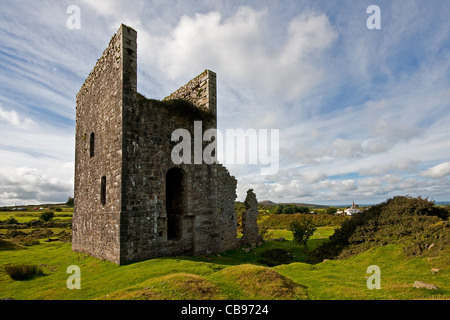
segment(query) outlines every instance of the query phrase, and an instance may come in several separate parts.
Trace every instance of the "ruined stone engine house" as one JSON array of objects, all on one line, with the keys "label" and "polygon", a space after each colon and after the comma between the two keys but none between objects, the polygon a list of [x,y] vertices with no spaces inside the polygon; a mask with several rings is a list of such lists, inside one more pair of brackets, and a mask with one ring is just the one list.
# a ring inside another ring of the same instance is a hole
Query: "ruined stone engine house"
[{"label": "ruined stone engine house", "polygon": [[206,254],[226,251],[238,247],[236,214],[234,206],[237,182],[224,166],[217,164],[188,164],[174,165],[170,155],[175,142],[171,141],[171,133],[180,127],[194,133],[194,121],[202,120],[204,130],[216,128],[216,73],[207,70],[161,101],[147,99],[137,92],[137,32],[132,28],[122,25],[111,41],[78,93],[76,100],[75,184],[72,247],[74,251],[86,253],[118,264],[162,256]]}]

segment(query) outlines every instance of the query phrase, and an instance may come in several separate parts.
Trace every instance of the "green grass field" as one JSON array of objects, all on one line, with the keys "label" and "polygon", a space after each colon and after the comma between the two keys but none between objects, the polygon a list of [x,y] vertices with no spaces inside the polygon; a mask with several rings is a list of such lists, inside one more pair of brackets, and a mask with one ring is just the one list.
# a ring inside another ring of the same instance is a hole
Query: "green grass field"
[{"label": "green grass field", "polygon": [[[448,270],[450,255],[446,254],[431,258],[418,257],[408,258],[399,245],[389,245],[375,248],[346,260],[331,260],[313,265],[305,262],[308,255],[298,246],[290,241],[266,241],[262,246],[251,249],[247,252],[240,248],[217,255],[190,257],[172,257],[152,259],[120,266],[83,254],[71,252],[71,244],[58,241],[48,242],[44,239],[39,239],[39,244],[28,246],[13,244],[4,238],[0,243],[0,299],[8,297],[20,300],[56,300],[127,299],[183,299],[192,300],[209,299],[220,300],[224,299],[253,300],[275,299],[288,300],[309,299],[313,300],[324,299],[450,299],[450,274]],[[22,281],[14,280],[4,271],[4,266],[18,263],[39,265],[45,275]],[[291,253],[294,262],[273,267],[267,267],[259,262],[262,252],[275,248],[284,249]],[[307,244],[310,251],[328,238],[334,232],[334,227],[319,227]],[[372,265],[380,266],[381,273],[381,289],[367,289],[367,268]],[[68,290],[67,281],[71,274],[67,273],[67,268],[73,265],[79,266],[81,273],[81,289]],[[270,230],[270,238],[283,237],[288,240],[292,240],[292,234],[286,230]],[[435,285],[440,289],[434,290],[413,288],[414,281],[424,281]],[[431,268],[436,268],[440,271],[432,275]]]}]

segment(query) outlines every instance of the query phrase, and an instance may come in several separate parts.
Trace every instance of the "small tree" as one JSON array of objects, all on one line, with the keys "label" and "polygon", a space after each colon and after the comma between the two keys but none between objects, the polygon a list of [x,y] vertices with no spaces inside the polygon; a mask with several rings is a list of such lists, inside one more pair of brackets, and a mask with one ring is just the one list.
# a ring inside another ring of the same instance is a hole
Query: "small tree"
[{"label": "small tree", "polygon": [[40,214],[39,219],[44,221],[47,222],[54,218],[54,213],[51,211],[46,211],[48,212],[44,212]]},{"label": "small tree", "polygon": [[335,207],[329,207],[325,209],[326,214],[335,214],[337,212],[337,208]]},{"label": "small tree", "polygon": [[313,222],[310,218],[302,218],[301,220],[297,220],[292,222],[290,225],[290,229],[293,233],[293,242],[303,246],[306,251],[307,249],[307,243],[309,239],[314,233],[316,229],[316,227]]},{"label": "small tree", "polygon": [[66,203],[67,206],[72,207],[74,206],[74,198],[70,197],[69,197],[67,202]]},{"label": "small tree", "polygon": [[14,218],[16,217],[10,216],[6,221],[7,224],[18,224],[18,221]]}]

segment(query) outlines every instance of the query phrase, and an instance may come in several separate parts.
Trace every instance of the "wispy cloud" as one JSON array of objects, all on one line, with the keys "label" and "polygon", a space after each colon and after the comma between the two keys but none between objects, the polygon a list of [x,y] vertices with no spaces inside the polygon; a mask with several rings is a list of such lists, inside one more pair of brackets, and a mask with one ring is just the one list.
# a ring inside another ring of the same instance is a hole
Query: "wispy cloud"
[{"label": "wispy cloud", "polygon": [[421,171],[421,175],[426,177],[430,177],[434,179],[442,178],[448,176],[450,176],[450,162],[445,162],[429,168],[422,172]]},{"label": "wispy cloud", "polygon": [[26,129],[36,124],[35,123],[35,122],[29,118],[24,118],[19,116],[17,112],[14,110],[9,111],[5,110],[0,104],[0,122],[4,121],[12,126]]},{"label": "wispy cloud", "polygon": [[[430,195],[435,198],[448,199],[450,146],[450,76],[450,23],[447,16],[450,4],[440,1],[378,1],[382,11],[381,30],[368,30],[365,25],[367,3],[351,1],[284,1],[282,6],[270,1],[154,1],[134,1],[110,0],[50,1],[7,2],[0,14],[0,173],[0,203],[7,203],[55,198],[62,200],[70,195],[73,176],[73,142],[76,93],[121,22],[138,30],[138,90],[149,97],[163,98],[206,68],[218,72],[218,128],[280,128],[280,171],[274,176],[259,176],[259,168],[252,166],[231,166],[230,170],[238,179],[238,194],[241,199],[249,187],[254,188],[259,198],[276,201],[345,202],[358,199],[366,202],[382,200],[391,195],[399,193]],[[67,7],[73,3],[81,7],[81,30],[66,29]]]}]

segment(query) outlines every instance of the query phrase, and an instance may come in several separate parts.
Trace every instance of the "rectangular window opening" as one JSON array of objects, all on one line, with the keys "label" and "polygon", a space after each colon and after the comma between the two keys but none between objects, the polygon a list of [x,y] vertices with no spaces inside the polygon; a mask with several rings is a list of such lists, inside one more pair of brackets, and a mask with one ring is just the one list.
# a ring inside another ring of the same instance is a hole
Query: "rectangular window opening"
[{"label": "rectangular window opening", "polygon": [[101,179],[101,204],[104,206],[106,203],[106,176],[103,176]]},{"label": "rectangular window opening", "polygon": [[90,156],[91,158],[94,157],[95,145],[95,135],[93,131],[90,135]]}]

